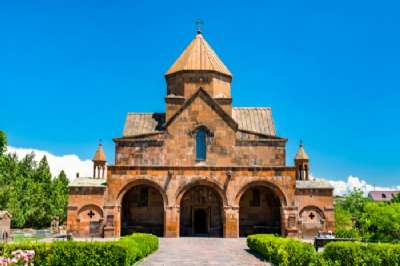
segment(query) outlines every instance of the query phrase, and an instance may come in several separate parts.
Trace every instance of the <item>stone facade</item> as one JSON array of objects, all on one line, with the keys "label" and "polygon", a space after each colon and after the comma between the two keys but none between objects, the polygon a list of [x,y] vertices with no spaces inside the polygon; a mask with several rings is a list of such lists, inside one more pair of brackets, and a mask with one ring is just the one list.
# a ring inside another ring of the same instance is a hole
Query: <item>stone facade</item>
[{"label": "stone facade", "polygon": [[107,179],[102,179],[105,171],[105,156],[101,145],[96,152],[94,159],[94,178],[77,178],[70,186],[68,214],[68,230],[76,236],[93,236],[116,237],[136,231],[153,233],[161,236],[172,237],[199,235],[229,237],[244,236],[253,233],[279,233],[283,235],[308,237],[319,231],[334,230],[333,199],[333,188],[325,182],[308,180],[309,159],[302,145],[295,159],[295,166],[286,166],[286,139],[277,136],[270,108],[233,108],[230,87],[232,79],[230,72],[199,33],[166,74],[167,91],[165,113],[128,113],[122,137],[114,138],[116,147],[115,164],[107,167]]}]

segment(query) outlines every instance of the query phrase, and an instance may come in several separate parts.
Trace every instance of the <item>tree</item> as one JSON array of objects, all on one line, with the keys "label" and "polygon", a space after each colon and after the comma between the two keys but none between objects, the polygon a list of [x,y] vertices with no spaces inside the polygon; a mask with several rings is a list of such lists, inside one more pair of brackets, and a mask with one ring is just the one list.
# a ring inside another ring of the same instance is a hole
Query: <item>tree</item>
[{"label": "tree", "polygon": [[396,203],[400,203],[400,193],[397,193],[393,198],[391,201],[391,202]]},{"label": "tree", "polygon": [[7,146],[7,140],[5,132],[0,130],[0,156],[1,156],[6,152]]},{"label": "tree", "polygon": [[360,218],[359,222],[360,226],[366,237],[372,240],[379,241],[398,241],[400,238],[400,203],[393,203],[391,204],[383,203],[370,202],[365,205],[365,211]]},{"label": "tree", "polygon": [[350,212],[344,209],[340,206],[336,206],[335,211],[335,219],[336,229],[340,229],[347,230],[352,229],[353,224],[352,221],[352,216]]},{"label": "tree", "polygon": [[352,216],[356,218],[356,219],[359,218],[364,211],[365,204],[371,201],[370,199],[365,197],[363,192],[359,189],[355,189],[345,197],[342,201],[338,202],[337,208],[338,207],[340,207],[349,212]]},{"label": "tree", "polygon": [[57,216],[60,218],[60,222],[62,222],[66,220],[66,216],[68,201],[68,187],[69,181],[64,171],[62,170],[58,176],[58,177],[53,180],[52,185],[52,208],[51,206],[53,216]]},{"label": "tree", "polygon": [[7,143],[5,132],[0,131],[0,209],[6,209],[13,215],[12,226],[17,228],[28,227],[40,228],[50,225],[52,216],[59,216],[62,222],[66,219],[66,214],[68,195],[68,180],[63,170],[58,177],[52,179],[49,165],[45,155],[37,164],[34,153],[28,154],[20,160],[17,158],[16,154],[5,154]]},{"label": "tree", "polygon": [[48,185],[49,186],[51,182],[52,177],[46,156],[42,156],[44,157],[41,159],[37,168],[34,172],[33,178],[35,182],[41,183],[46,186]]}]

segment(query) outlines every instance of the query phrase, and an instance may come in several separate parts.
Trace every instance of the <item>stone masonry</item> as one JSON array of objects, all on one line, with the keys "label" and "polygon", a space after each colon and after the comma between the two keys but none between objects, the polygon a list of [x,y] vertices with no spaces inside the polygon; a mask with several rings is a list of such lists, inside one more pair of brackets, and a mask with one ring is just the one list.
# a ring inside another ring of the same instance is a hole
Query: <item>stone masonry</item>
[{"label": "stone masonry", "polygon": [[255,233],[279,233],[283,235],[298,237],[311,237],[319,231],[334,231],[333,198],[333,189],[327,182],[309,180],[309,158],[301,144],[292,167],[286,165],[286,139],[276,135],[271,108],[232,108],[231,87],[232,75],[199,32],[165,75],[167,86],[165,101],[166,113],[128,113],[122,137],[114,138],[116,152],[114,165],[106,166],[106,157],[100,144],[94,158],[94,177],[78,177],[70,185],[67,226],[70,233],[78,237],[98,236],[116,237],[133,232],[147,232],[167,237],[192,236],[206,236],[237,237]]}]

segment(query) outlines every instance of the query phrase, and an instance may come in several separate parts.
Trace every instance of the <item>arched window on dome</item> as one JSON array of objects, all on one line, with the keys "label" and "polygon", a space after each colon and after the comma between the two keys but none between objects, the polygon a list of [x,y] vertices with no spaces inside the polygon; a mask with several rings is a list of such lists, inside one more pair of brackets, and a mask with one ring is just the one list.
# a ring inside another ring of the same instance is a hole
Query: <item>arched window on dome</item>
[{"label": "arched window on dome", "polygon": [[207,131],[205,128],[201,127],[197,129],[195,134],[196,138],[196,160],[201,161],[202,161],[206,160],[207,146],[207,140],[206,142],[207,135]]}]

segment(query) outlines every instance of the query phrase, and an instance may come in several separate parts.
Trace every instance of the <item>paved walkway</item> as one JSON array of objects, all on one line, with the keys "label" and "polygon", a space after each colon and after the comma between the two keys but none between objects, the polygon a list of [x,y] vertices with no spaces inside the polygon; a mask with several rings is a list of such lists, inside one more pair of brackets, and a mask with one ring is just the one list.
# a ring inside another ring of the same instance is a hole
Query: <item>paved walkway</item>
[{"label": "paved walkway", "polygon": [[201,265],[228,265],[232,266],[237,265],[244,265],[248,266],[255,265],[270,265],[251,253],[247,247],[245,238],[234,239],[220,238],[199,238],[160,238],[160,243],[159,250],[142,261],[139,265],[144,266],[178,266]]}]

